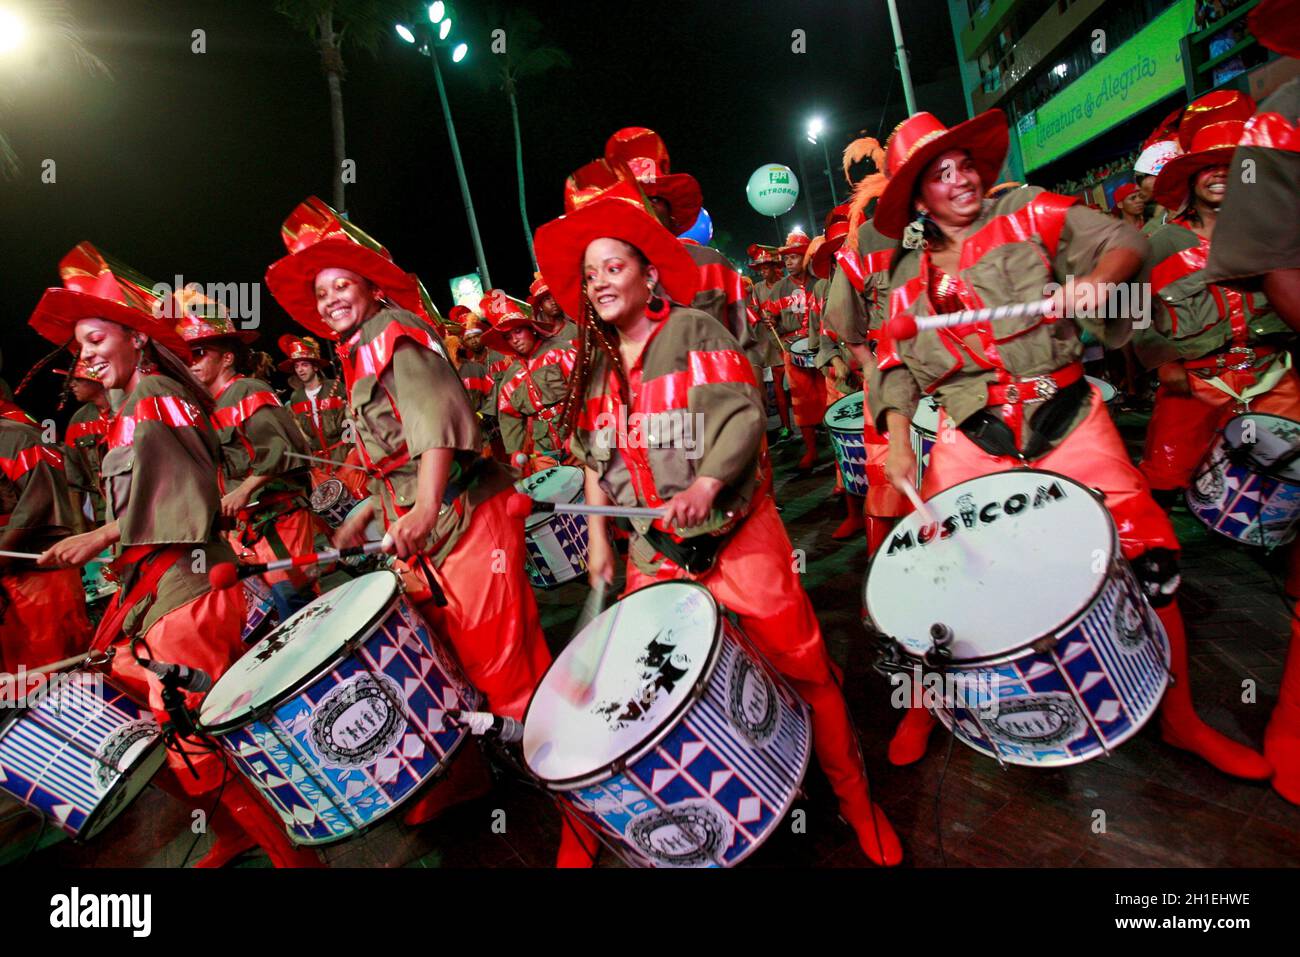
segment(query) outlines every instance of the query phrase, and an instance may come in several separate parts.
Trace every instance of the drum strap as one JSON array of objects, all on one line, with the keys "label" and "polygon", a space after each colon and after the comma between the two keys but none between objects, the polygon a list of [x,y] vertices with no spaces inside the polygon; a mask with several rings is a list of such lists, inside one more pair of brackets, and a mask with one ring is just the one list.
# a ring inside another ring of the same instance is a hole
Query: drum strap
[{"label": "drum strap", "polygon": [[102,651],[122,637],[122,626],[131,609],[145,598],[153,596],[163,575],[183,558],[190,546],[184,545],[157,546],[153,545],[129,546],[112,565],[122,579],[121,586],[110,601],[89,646],[91,651]]}]

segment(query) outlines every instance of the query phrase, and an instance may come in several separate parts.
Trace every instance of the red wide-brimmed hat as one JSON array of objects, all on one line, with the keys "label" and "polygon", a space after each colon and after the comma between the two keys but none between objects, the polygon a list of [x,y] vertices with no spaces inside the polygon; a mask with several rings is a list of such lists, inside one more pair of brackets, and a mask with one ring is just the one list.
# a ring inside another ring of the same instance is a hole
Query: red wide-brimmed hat
[{"label": "red wide-brimmed hat", "polygon": [[195,285],[188,285],[174,292],[168,304],[168,314],[175,322],[175,331],[189,345],[211,340],[225,338],[235,339],[244,344],[249,344],[258,338],[259,334],[256,330],[244,330],[237,327],[230,318],[227,310],[219,303],[209,298]]},{"label": "red wide-brimmed hat", "polygon": [[380,289],[384,297],[402,308],[430,319],[420,293],[421,288],[415,276],[400,269],[385,248],[314,195],[298,205],[282,224],[281,235],[290,254],[270,265],[265,276],[270,292],[294,320],[314,333],[328,339],[338,339],[337,335],[319,316],[315,291],[315,278],[322,269],[343,268],[360,275]]},{"label": "red wide-brimmed hat", "polygon": [[530,284],[529,293],[527,301],[530,307],[536,309],[539,301],[546,296],[550,294],[550,288],[541,272],[536,272],[533,282]]},{"label": "red wide-brimmed hat", "polygon": [[535,234],[535,247],[539,265],[554,297],[564,313],[581,321],[583,316],[583,261],[588,246],[598,238],[615,238],[636,246],[659,271],[660,283],[672,301],[688,305],[699,290],[700,276],[693,259],[679,240],[647,209],[641,192],[633,183],[618,181],[602,191],[586,188],[576,172],[566,185],[566,214],[541,226]]},{"label": "red wide-brimmed hat", "polygon": [[1236,90],[1215,90],[1197,98],[1185,108],[1178,126],[1178,143],[1184,152],[1190,152],[1197,132],[1204,127],[1213,123],[1229,121],[1239,121],[1243,123],[1255,114],[1257,106],[1255,100],[1247,94]]},{"label": "red wide-brimmed hat", "polygon": [[544,335],[520,302],[499,289],[493,289],[486,293],[480,303],[480,309],[487,323],[487,328],[482,334],[482,342],[489,348],[508,355],[511,353],[506,333],[521,328],[530,328],[540,337]]},{"label": "red wide-brimmed hat", "polygon": [[831,263],[834,256],[846,241],[850,231],[849,223],[850,203],[845,203],[833,208],[827,215],[821,243],[814,249],[810,247],[806,255],[806,266],[817,278],[824,279],[829,277]]},{"label": "red wide-brimmed hat", "polygon": [[118,262],[112,261],[89,242],[81,242],[59,262],[60,277],[64,285],[46,290],[29,320],[29,325],[42,336],[59,345],[73,341],[76,323],[83,319],[102,319],[133,329],[181,354],[186,354],[187,346],[162,316],[166,310],[163,299],[152,292],[153,284]]},{"label": "red wide-brimmed hat", "polygon": [[463,330],[467,330],[469,321],[475,314],[467,307],[461,304],[457,304],[452,306],[448,314],[447,321],[451,326],[459,327]]},{"label": "red wide-brimmed hat", "polygon": [[748,265],[752,268],[768,265],[782,265],[781,260],[777,252],[777,247],[763,245],[755,243],[750,245],[746,250],[750,260]]},{"label": "red wide-brimmed hat", "polygon": [[1285,56],[1300,58],[1300,19],[1296,15],[1294,0],[1262,0],[1248,15],[1248,29],[1265,47]]},{"label": "red wide-brimmed hat", "polygon": [[53,374],[81,379],[99,384],[101,379],[92,371],[92,364],[87,360],[79,357],[71,370],[55,368],[50,370]]},{"label": "red wide-brimmed hat", "polygon": [[321,346],[317,341],[309,337],[300,338],[292,335],[282,335],[277,342],[280,350],[288,357],[276,366],[280,371],[288,373],[293,371],[295,363],[302,361],[315,363],[319,368],[325,364],[321,351]]},{"label": "red wide-brimmed hat", "polygon": [[1006,117],[1001,110],[993,109],[948,129],[932,113],[920,112],[903,121],[891,134],[886,147],[886,172],[888,182],[878,199],[873,220],[880,234],[899,240],[912,216],[914,190],[917,179],[934,158],[951,149],[963,149],[969,152],[986,190],[995,183],[1008,151],[1009,135]]},{"label": "red wide-brimmed hat", "polygon": [[1179,211],[1191,200],[1190,179],[1204,168],[1228,164],[1243,134],[1245,123],[1240,120],[1229,120],[1203,126],[1197,132],[1189,151],[1172,159],[1163,167],[1156,180],[1152,195],[1156,202],[1170,210]]},{"label": "red wide-brimmed hat", "polygon": [[639,127],[628,127],[615,132],[606,143],[604,158],[612,167],[626,167],[648,195],[665,200],[671,208],[672,231],[679,235],[693,227],[702,207],[702,193],[698,182],[690,174],[672,173],[670,158],[665,144],[660,136],[651,129]]},{"label": "red wide-brimmed hat", "polygon": [[790,254],[802,254],[806,252],[807,248],[811,241],[810,237],[806,234],[802,232],[792,232],[787,235],[785,242],[777,251],[778,256],[783,257]]}]

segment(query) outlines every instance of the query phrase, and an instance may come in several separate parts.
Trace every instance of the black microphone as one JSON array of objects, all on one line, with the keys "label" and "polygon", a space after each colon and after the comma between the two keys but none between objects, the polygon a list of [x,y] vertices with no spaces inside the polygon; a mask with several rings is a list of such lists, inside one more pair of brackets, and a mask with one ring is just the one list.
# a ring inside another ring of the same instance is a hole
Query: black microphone
[{"label": "black microphone", "polygon": [[523,724],[509,717],[493,714],[489,712],[478,712],[449,709],[446,714],[455,723],[468,727],[475,736],[487,735],[497,738],[506,744],[520,742],[523,737]]},{"label": "black microphone", "polygon": [[166,663],[153,660],[140,660],[140,664],[165,681],[170,679],[178,689],[196,692],[206,692],[213,686],[212,678],[205,672],[199,669],[177,664]]}]

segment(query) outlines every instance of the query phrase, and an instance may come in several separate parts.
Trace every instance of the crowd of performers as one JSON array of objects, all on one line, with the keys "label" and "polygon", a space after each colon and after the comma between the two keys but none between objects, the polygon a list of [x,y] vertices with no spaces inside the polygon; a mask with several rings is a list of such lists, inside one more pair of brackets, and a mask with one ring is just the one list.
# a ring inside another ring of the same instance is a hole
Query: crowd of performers
[{"label": "crowd of performers", "polygon": [[[862,564],[911,506],[901,488],[918,474],[910,425],[922,400],[937,400],[940,423],[921,491],[923,499],[973,477],[1029,466],[1062,473],[1102,492],[1128,558],[1170,638],[1173,682],[1159,711],[1162,740],[1237,778],[1264,781],[1300,804],[1300,623],[1292,617],[1291,650],[1261,751],[1223,735],[1196,716],[1177,589],[1179,544],[1166,510],[1230,415],[1249,408],[1300,421],[1300,385],[1290,359],[1300,321],[1300,138],[1300,80],[1258,105],[1241,93],[1210,93],[1157,129],[1112,215],[1035,187],[996,183],[1008,149],[1007,118],[996,109],[949,128],[926,112],[903,121],[883,146],[863,139],[845,151],[845,169],[875,163],[815,237],[792,233],[781,247],[750,246],[751,280],[716,250],[679,238],[702,207],[698,182],[673,168],[663,139],[644,127],[621,130],[564,184],[564,214],[536,231],[539,272],[524,301],[493,289],[477,307],[438,316],[419,282],[373,240],[314,197],[293,210],[281,231],[288,251],[265,274],[272,295],[304,333],[278,340],[292,395],[278,393],[249,332],[190,290],[160,303],[146,278],[86,242],[70,251],[30,320],[53,345],[78,410],[56,446],[0,382],[0,549],[41,553],[38,563],[0,556],[0,664],[9,672],[141,638],[154,658],[201,668],[216,679],[243,654],[244,595],[237,589],[213,590],[202,568],[226,560],[260,561],[310,552],[327,530],[309,504],[313,487],[337,477],[365,504],[330,534],[336,547],[359,545],[377,523],[385,532],[410,597],[449,644],[492,713],[520,720],[551,659],[525,568],[523,523],[506,508],[516,480],[562,462],[584,468],[586,502],[667,509],[661,520],[589,520],[589,576],[611,582],[626,550],[626,591],[681,577],[704,584],[811,707],[815,753],[865,854],[877,864],[898,864],[903,846],[870,792],[855,731],[813,607],[799,579],[773,487],[769,446],[799,437],[801,471],[816,465],[827,405],[865,389],[868,493],[856,496],[835,480],[847,512],[836,539],[863,538]],[[219,866],[256,843],[280,866],[316,866],[316,853],[290,844],[271,811],[238,778],[225,782],[206,866]],[[1083,362],[1099,346],[1134,359],[1159,380],[1142,462],[1135,466]],[[1030,302],[1070,276],[1047,313],[903,335],[892,319]],[[189,801],[217,790],[222,767],[211,753],[176,750],[156,783]],[[482,766],[467,756],[405,813],[415,825],[488,785]],[[1148,282],[1155,295],[1149,322],[1077,309],[1086,293],[1128,282]],[[315,567],[264,576],[282,619],[320,593]],[[921,707],[906,711],[888,746],[891,763],[920,760],[936,719]],[[79,568],[111,551],[119,589],[92,626]],[[636,417],[678,411],[703,424],[691,447],[645,440]],[[111,675],[165,720],[157,678],[127,654],[114,656]],[[592,836],[565,821],[557,864],[589,867],[598,852]],[[485,574],[485,556],[505,556],[506,574]],[[1290,594],[1300,596],[1300,563],[1293,563]]]}]

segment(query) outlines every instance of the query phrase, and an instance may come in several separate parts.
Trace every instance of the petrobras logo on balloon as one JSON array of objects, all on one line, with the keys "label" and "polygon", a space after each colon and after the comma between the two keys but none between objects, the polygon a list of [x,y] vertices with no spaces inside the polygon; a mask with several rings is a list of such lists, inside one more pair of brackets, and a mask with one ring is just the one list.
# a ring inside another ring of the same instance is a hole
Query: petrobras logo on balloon
[{"label": "petrobras logo on balloon", "polygon": [[767,216],[778,216],[791,209],[799,197],[799,182],[793,171],[781,164],[767,164],[754,171],[747,184],[746,191],[751,207],[761,214]]}]

